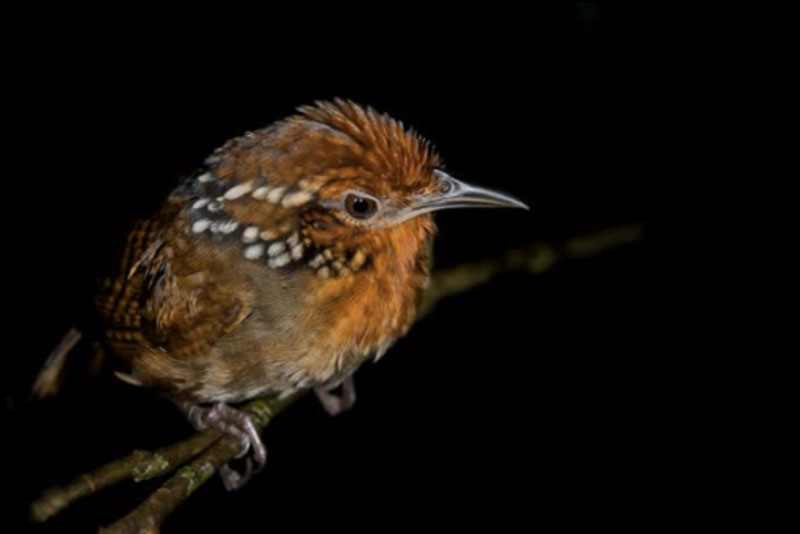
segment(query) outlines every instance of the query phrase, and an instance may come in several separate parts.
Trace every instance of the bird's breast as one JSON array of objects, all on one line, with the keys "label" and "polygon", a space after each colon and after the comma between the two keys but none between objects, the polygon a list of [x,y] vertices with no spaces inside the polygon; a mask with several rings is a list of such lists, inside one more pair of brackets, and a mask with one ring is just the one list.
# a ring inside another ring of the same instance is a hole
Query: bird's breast
[{"label": "bird's breast", "polygon": [[365,360],[382,355],[395,340],[406,333],[416,317],[418,303],[429,277],[428,243],[409,243],[401,239],[390,243],[383,250],[398,250],[412,256],[406,261],[403,254],[375,254],[370,259],[370,268],[343,276],[324,278],[318,276],[311,270],[297,270],[284,273],[253,270],[248,275],[255,289],[255,304],[247,320],[234,332],[224,337],[214,348],[216,355],[210,359],[216,368],[210,368],[202,395],[217,400],[235,401],[267,393],[285,393],[300,389],[335,383],[353,372]]}]

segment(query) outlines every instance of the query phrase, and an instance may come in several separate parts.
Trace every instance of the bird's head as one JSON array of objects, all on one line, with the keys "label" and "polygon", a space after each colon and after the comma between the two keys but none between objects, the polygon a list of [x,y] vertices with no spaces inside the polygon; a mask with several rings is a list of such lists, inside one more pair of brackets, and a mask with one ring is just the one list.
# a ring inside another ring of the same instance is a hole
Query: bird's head
[{"label": "bird's head", "polygon": [[376,254],[398,255],[403,247],[419,248],[434,229],[430,214],[441,209],[469,207],[527,207],[508,195],[464,183],[446,174],[441,159],[430,143],[392,118],[348,101],[337,100],[299,108],[299,114],[228,142],[207,159],[205,167],[189,183],[191,198],[189,213],[190,232],[220,240],[227,239],[241,242],[246,259],[261,261],[274,268],[305,263],[321,277],[349,274],[368,265]]}]

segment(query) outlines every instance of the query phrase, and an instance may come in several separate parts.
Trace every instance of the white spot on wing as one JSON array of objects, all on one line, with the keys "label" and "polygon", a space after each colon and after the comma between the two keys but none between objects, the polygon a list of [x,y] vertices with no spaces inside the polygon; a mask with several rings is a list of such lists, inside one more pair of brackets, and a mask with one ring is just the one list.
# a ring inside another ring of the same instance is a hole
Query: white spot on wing
[{"label": "white spot on wing", "polygon": [[231,233],[237,229],[239,223],[233,220],[229,220],[220,224],[219,230],[223,233],[227,234]]},{"label": "white spot on wing", "polygon": [[312,197],[311,193],[304,191],[300,191],[291,193],[283,197],[281,204],[282,206],[287,208],[296,207],[304,204],[309,201]]},{"label": "white spot on wing", "polygon": [[325,258],[320,254],[319,254],[313,258],[309,263],[308,265],[313,269],[315,269],[322,265],[325,261]]},{"label": "white spot on wing", "polygon": [[252,180],[244,183],[237,185],[227,190],[224,195],[224,198],[228,200],[234,200],[241,197],[245,195],[251,191],[253,187]]},{"label": "white spot on wing", "polygon": [[271,258],[280,254],[285,251],[285,246],[283,242],[277,242],[270,245],[268,250],[268,254]]},{"label": "white spot on wing", "polygon": [[192,231],[195,233],[201,233],[208,229],[211,224],[209,220],[205,219],[201,219],[197,221],[192,225]]},{"label": "white spot on wing", "polygon": [[207,204],[211,201],[207,198],[201,198],[194,203],[191,208],[192,209],[194,210],[203,208]]},{"label": "white spot on wing", "polygon": [[298,244],[291,249],[291,255],[294,260],[298,260],[302,258],[304,250],[303,246],[300,244]]},{"label": "white spot on wing", "polygon": [[272,188],[268,186],[261,186],[253,191],[251,196],[255,199],[261,200],[265,198]]},{"label": "white spot on wing", "polygon": [[270,258],[268,263],[270,267],[274,268],[286,266],[291,259],[289,254],[287,253],[281,255],[274,258]]},{"label": "white spot on wing", "polygon": [[266,198],[270,203],[277,204],[280,200],[286,188],[284,187],[277,187],[269,192]]},{"label": "white spot on wing", "polygon": [[210,173],[205,173],[197,177],[198,182],[202,183],[206,183],[210,182],[214,180],[214,176]]},{"label": "white spot on wing", "polygon": [[259,229],[257,226],[248,226],[244,231],[242,235],[242,241],[245,243],[253,243],[258,239]]},{"label": "white spot on wing", "polygon": [[301,189],[310,193],[314,193],[320,188],[322,184],[320,180],[313,180],[303,179],[298,182],[297,186]]},{"label": "white spot on wing", "polygon": [[260,243],[258,244],[249,246],[245,250],[244,254],[246,258],[252,260],[260,258],[264,252],[264,245]]}]

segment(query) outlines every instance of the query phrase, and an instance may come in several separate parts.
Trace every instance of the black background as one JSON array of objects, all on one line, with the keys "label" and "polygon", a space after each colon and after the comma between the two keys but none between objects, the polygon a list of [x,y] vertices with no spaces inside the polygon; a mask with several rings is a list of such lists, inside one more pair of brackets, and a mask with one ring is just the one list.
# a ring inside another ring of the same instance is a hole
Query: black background
[{"label": "black background", "polygon": [[[479,10],[438,18],[420,9],[333,23],[252,14],[200,23],[145,17],[124,30],[108,24],[66,24],[55,13],[19,37],[6,73],[8,131],[14,132],[5,163],[6,348],[1,359],[2,406],[7,476],[18,490],[3,505],[23,530],[27,504],[40,489],[138,448],[152,448],[188,435],[190,428],[167,401],[117,382],[97,382],[40,404],[27,401],[27,390],[42,361],[68,327],[88,324],[95,274],[132,220],[150,213],[177,181],[227,138],[263,126],[318,98],[346,97],[392,114],[434,141],[450,169],[469,181],[507,191],[529,203],[532,211],[453,211],[438,216],[437,265],[444,266],[500,255],[506,249],[543,241],[557,246],[569,238],[620,224],[647,223],[650,200],[668,164],[653,148],[667,136],[661,127],[671,99],[658,74],[651,19],[608,1],[544,3],[517,13],[489,14]],[[215,478],[167,521],[167,532],[342,525],[346,527],[431,526],[593,525],[632,522],[660,498],[671,460],[665,405],[681,395],[669,387],[670,367],[651,328],[659,320],[652,299],[656,284],[650,271],[647,224],[643,240],[591,258],[563,263],[539,278],[509,273],[479,290],[444,301],[377,365],[367,365],[357,374],[358,402],[354,411],[330,420],[311,397],[303,400],[271,425],[263,435],[270,454],[267,469],[241,491],[229,495]],[[156,486],[126,484],[80,503],[36,532],[89,531],[126,513]]]}]

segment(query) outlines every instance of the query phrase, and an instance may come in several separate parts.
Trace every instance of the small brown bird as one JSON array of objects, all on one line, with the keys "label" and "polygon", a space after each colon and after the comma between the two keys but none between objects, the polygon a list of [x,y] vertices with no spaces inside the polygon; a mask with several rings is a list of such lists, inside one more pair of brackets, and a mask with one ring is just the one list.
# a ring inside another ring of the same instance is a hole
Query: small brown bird
[{"label": "small brown bird", "polygon": [[[216,426],[237,436],[253,455],[243,476],[228,468],[221,472],[227,488],[238,487],[265,459],[266,450],[248,417],[228,404],[267,394],[287,395],[313,387],[326,410],[333,415],[350,407],[356,398],[351,374],[367,359],[378,359],[414,322],[420,297],[429,280],[431,241],[435,228],[431,213],[440,209],[470,207],[526,207],[509,196],[460,182],[442,171],[442,161],[428,142],[387,116],[348,101],[338,100],[299,108],[299,114],[227,142],[206,159],[203,167],[172,192],[159,212],[136,226],[129,235],[117,277],[103,280],[97,301],[110,347],[128,367],[117,375],[130,383],[156,388],[183,407],[197,428]],[[341,395],[331,393],[341,385]]]}]

